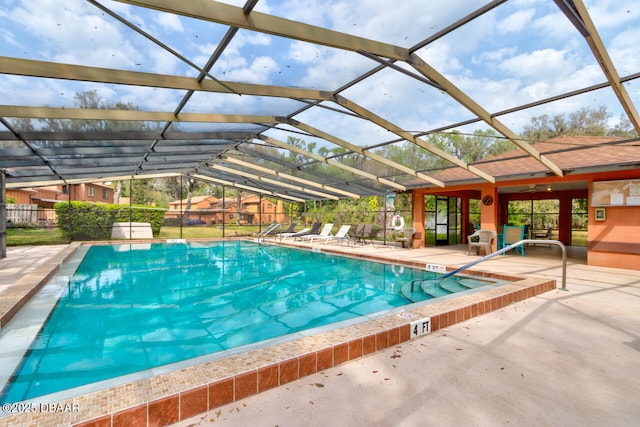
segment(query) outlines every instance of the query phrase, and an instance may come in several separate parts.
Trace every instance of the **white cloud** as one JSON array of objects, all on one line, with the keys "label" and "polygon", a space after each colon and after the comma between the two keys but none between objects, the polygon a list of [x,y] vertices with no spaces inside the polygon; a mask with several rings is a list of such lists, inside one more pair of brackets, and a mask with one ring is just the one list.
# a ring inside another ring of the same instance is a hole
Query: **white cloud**
[{"label": "white cloud", "polygon": [[141,56],[133,47],[127,39],[123,38],[115,22],[95,13],[93,8],[88,8],[86,3],[73,0],[65,3],[65,7],[60,7],[57,3],[44,0],[34,0],[23,3],[11,12],[11,19],[23,26],[33,36],[37,38],[40,44],[37,48],[39,55],[43,55],[45,59],[52,59],[57,61],[108,67],[120,67],[124,64],[132,65],[141,60]]},{"label": "white cloud", "polygon": [[607,30],[636,23],[640,15],[640,11],[636,0],[596,0],[584,2],[587,10],[599,32],[603,30]]},{"label": "white cloud", "polygon": [[576,58],[572,56],[570,51],[564,50],[544,49],[523,53],[506,59],[498,66],[504,71],[514,76],[537,80],[543,80],[554,76],[561,77],[570,76],[576,68]]},{"label": "white cloud", "polygon": [[248,66],[248,68],[241,68],[231,69],[226,72],[226,77],[231,80],[252,83],[263,83],[269,81],[269,74],[277,71],[278,65],[273,59],[267,56],[262,56],[254,59]]},{"label": "white cloud", "polygon": [[182,23],[179,19],[177,15],[170,14],[164,13],[158,13],[157,16],[156,21],[163,29],[174,32],[183,32],[184,30]]},{"label": "white cloud", "polygon": [[488,63],[493,64],[500,62],[506,58],[514,55],[518,52],[516,47],[504,47],[496,50],[485,51],[481,51],[478,56],[472,56],[472,64],[479,65],[484,63]]},{"label": "white cloud", "polygon": [[570,40],[579,36],[579,34],[573,25],[569,23],[567,19],[563,13],[557,9],[552,12],[535,19],[532,23],[532,27],[541,40]]},{"label": "white cloud", "polygon": [[502,21],[498,23],[497,27],[500,34],[505,34],[520,31],[530,24],[532,18],[535,13],[535,9],[524,9],[516,12],[510,15]]},{"label": "white cloud", "polygon": [[640,69],[640,56],[638,53],[638,40],[640,40],[640,27],[634,27],[621,32],[614,38],[608,47],[609,54],[619,74],[623,76],[635,73]]}]

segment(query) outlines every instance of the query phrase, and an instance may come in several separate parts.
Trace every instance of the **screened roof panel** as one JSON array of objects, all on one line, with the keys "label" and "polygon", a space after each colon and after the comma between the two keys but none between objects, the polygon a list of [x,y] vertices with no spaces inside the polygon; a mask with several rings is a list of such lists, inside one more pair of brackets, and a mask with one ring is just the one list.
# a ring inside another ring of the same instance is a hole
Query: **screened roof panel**
[{"label": "screened roof panel", "polygon": [[[459,28],[436,41],[420,52],[425,58],[429,58],[440,71],[446,73],[452,81],[474,99],[490,111],[495,111],[571,91],[606,80],[587,44],[573,26],[562,25],[567,19],[554,2],[543,2],[525,7],[515,1],[506,3],[479,17],[471,24]],[[496,95],[496,93],[508,93],[509,97]],[[612,108],[617,106],[615,102],[607,105]]]},{"label": "screened roof panel", "polygon": [[639,132],[640,122],[637,111],[640,61],[635,54],[640,12],[634,1],[558,0],[551,2],[457,0],[444,2],[381,0],[374,5],[363,0],[336,0],[330,6],[284,0],[219,2],[210,0],[65,1],[64,8],[47,0],[12,0],[0,8],[4,26],[0,46],[0,167],[5,169],[8,187],[129,177],[145,177],[180,174],[215,179],[227,185],[240,184],[273,194],[286,191],[293,197],[316,199],[327,195],[355,196],[407,190],[407,183],[445,186],[431,175],[442,167],[459,166],[486,183],[496,178],[473,167],[452,140],[437,140],[441,132],[455,131],[463,135],[489,130],[510,140],[556,176],[565,172],[518,137],[531,118],[606,106],[612,127],[623,114]]},{"label": "screened roof panel", "polygon": [[186,113],[236,114],[255,115],[262,115],[267,110],[270,115],[279,116],[283,116],[288,114],[292,111],[302,108],[305,104],[292,99],[259,96],[228,94],[197,92],[191,97],[183,110]]}]

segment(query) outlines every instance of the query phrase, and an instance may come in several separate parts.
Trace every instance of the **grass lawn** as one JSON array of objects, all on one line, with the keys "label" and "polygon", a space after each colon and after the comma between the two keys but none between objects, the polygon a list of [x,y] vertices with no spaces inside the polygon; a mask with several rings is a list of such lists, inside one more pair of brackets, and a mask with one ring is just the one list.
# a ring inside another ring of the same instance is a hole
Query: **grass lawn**
[{"label": "grass lawn", "polygon": [[[223,237],[223,230],[221,226],[182,226],[182,238],[188,239],[191,238],[219,238]],[[245,236],[253,234],[258,232],[258,226],[247,226],[225,225],[224,230],[224,237]],[[176,238],[180,238],[180,226],[162,226],[159,237],[161,239]],[[266,228],[266,225],[261,228]]]},{"label": "grass lawn", "polygon": [[[41,245],[64,244],[68,243],[61,235],[57,229],[26,228],[7,228],[7,246],[34,245]],[[221,227],[217,226],[184,226],[182,229],[182,238],[188,239],[197,238],[219,238],[223,237],[223,231]],[[226,225],[224,231],[224,236],[227,237],[254,235],[258,232],[258,226],[244,226]],[[159,237],[161,239],[168,239],[181,238],[180,231],[180,227],[176,227],[162,226]],[[586,246],[587,242],[587,231],[572,231],[572,245],[577,246]],[[558,238],[555,234],[552,238]]]},{"label": "grass lawn", "polygon": [[[44,245],[65,244],[70,243],[63,238],[57,228],[18,228],[7,228],[7,246]],[[223,231],[221,227],[211,226],[184,226],[182,229],[182,238],[188,239],[193,238],[218,238],[223,237]],[[244,236],[253,234],[258,232],[258,226],[243,226],[227,225],[224,230],[224,237]],[[180,227],[175,227],[163,226],[160,232],[159,239],[166,239],[181,238]]]},{"label": "grass lawn", "polygon": [[7,246],[39,245],[67,244],[69,242],[64,239],[56,228],[49,229],[39,228],[7,228]]}]

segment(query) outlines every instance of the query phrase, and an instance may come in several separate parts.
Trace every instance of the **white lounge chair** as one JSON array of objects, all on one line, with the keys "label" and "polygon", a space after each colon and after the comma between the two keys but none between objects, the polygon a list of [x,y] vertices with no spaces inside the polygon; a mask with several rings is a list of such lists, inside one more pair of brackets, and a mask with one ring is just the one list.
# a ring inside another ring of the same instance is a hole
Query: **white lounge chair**
[{"label": "white lounge chair", "polygon": [[[323,240],[326,244],[330,242],[339,241],[337,242],[345,241],[349,242],[350,238],[347,233],[351,230],[351,225],[342,225],[338,231],[334,236],[318,237],[319,240]],[[312,239],[312,241],[314,240],[316,239]]]},{"label": "white lounge chair", "polygon": [[331,236],[331,230],[333,227],[333,223],[328,223],[323,226],[323,227],[320,233],[318,234],[310,234],[304,235],[299,237],[300,240],[305,241],[312,241],[314,238]]}]

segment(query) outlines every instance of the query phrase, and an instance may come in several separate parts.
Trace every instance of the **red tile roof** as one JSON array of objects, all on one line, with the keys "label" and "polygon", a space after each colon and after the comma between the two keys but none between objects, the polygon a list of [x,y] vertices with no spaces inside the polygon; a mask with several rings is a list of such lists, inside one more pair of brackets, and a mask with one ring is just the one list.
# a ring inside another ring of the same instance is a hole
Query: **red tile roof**
[{"label": "red tile roof", "polygon": [[[562,136],[543,142],[533,144],[534,148],[564,171],[569,172],[576,170],[599,167],[615,169],[618,165],[640,163],[640,141],[617,143],[629,139],[618,137],[590,136]],[[478,169],[503,181],[511,177],[518,177],[529,174],[543,174],[549,171],[546,167],[520,149],[494,156],[473,164]],[[480,179],[475,175],[462,168],[456,167],[435,173],[432,177],[445,182],[455,182]]]}]

